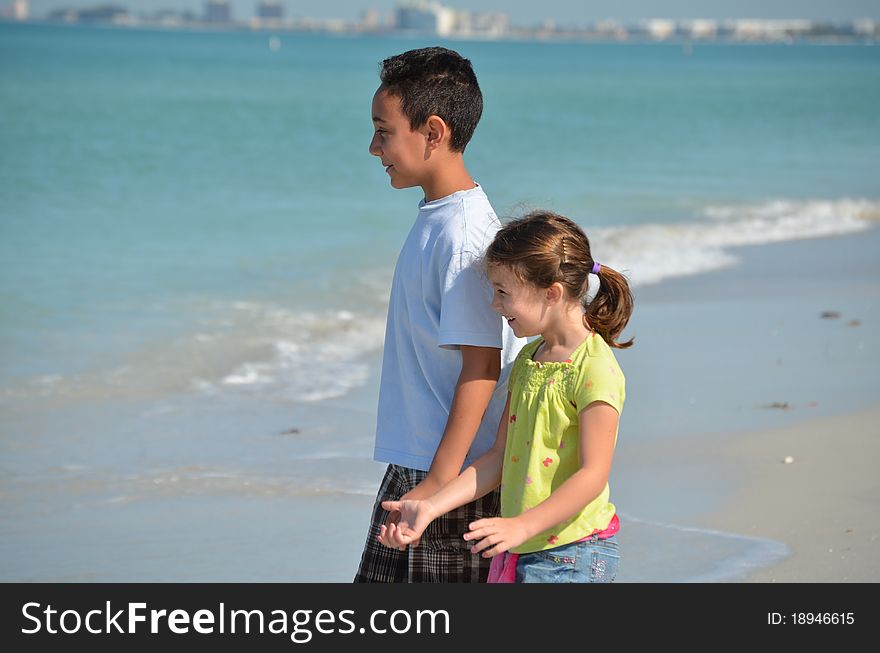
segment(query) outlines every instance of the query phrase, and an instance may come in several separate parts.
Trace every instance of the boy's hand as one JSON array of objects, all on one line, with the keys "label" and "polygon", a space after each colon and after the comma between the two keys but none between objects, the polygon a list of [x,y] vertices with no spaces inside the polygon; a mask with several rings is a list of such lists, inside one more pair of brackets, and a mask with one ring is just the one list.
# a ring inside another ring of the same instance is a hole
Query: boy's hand
[{"label": "boy's hand", "polygon": [[380,527],[380,533],[378,536],[378,540],[383,544],[391,548],[396,548],[400,550],[405,550],[405,545],[396,542],[396,540],[388,537],[388,533],[394,528],[399,521],[401,516],[399,511],[390,511],[385,523],[385,524]]},{"label": "boy's hand", "polygon": [[429,500],[418,500],[403,499],[396,501],[385,501],[381,504],[384,509],[389,511],[397,517],[392,523],[391,517],[381,529],[378,538],[383,545],[402,550],[408,545],[418,546],[420,542],[420,536],[428,525],[436,516],[436,512]]},{"label": "boy's hand", "polygon": [[462,537],[469,542],[479,540],[471,549],[471,553],[475,554],[481,552],[484,558],[489,558],[520,545],[529,538],[525,527],[517,518],[487,518],[472,522],[469,526],[470,531]]},{"label": "boy's hand", "polygon": [[[391,523],[388,526],[384,525],[380,527],[380,533],[377,538],[380,543],[390,548],[394,548],[404,551],[409,543],[401,534],[400,530],[395,523]],[[414,546],[418,546],[420,540],[416,538]]]},{"label": "boy's hand", "polygon": [[399,498],[399,502],[383,502],[383,508],[390,511],[389,515],[384,526],[380,527],[380,532],[379,541],[389,547],[404,550],[407,544],[411,544],[416,548],[420,543],[420,538],[416,538],[411,542],[402,543],[396,538],[389,538],[387,535],[393,525],[397,525],[400,520],[400,513],[398,509],[393,509],[385,508],[385,504],[396,503],[409,500],[427,499],[443,485],[436,482],[430,475],[430,474],[411,490]]}]

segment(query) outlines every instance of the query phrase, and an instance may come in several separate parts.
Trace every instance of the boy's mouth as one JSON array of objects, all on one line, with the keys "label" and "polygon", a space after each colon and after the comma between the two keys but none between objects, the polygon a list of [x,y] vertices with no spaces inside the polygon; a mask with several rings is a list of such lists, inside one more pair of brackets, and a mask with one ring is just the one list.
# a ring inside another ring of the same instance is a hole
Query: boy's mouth
[{"label": "boy's mouth", "polygon": [[390,171],[390,169],[394,166],[391,164],[387,164],[389,165],[385,165],[385,169],[386,173]]}]

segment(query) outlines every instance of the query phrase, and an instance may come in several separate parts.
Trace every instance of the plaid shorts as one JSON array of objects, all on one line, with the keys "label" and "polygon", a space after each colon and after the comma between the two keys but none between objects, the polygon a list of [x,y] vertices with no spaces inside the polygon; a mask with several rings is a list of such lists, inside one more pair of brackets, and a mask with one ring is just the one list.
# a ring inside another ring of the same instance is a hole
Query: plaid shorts
[{"label": "plaid shorts", "polygon": [[381,506],[382,501],[395,500],[412,489],[427,476],[427,472],[390,464],[387,469],[375,501],[372,518],[361,560],[354,582],[399,583],[427,583],[486,582],[491,561],[469,551],[471,545],[462,538],[471,522],[481,518],[498,516],[500,509],[500,495],[497,489],[475,501],[452,511],[434,520],[423,533],[419,547],[408,546],[404,551],[384,546],[376,539],[389,514]]}]

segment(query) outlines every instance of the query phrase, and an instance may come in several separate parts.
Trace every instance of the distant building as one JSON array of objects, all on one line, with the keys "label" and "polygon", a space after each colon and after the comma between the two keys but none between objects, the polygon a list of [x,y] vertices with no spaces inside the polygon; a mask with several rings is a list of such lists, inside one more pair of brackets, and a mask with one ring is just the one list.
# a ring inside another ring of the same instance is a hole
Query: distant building
[{"label": "distant building", "polygon": [[265,0],[257,4],[257,17],[261,19],[266,19],[281,20],[284,16],[284,8],[280,1],[274,0]]},{"label": "distant building", "polygon": [[374,31],[379,29],[381,24],[379,12],[375,9],[371,8],[362,11],[359,24],[362,29],[366,31]]},{"label": "distant building", "polygon": [[683,35],[695,39],[711,39],[715,37],[718,31],[718,25],[717,21],[700,19],[683,21],[681,28]]},{"label": "distant building", "polygon": [[[172,10],[166,9],[161,9],[154,12],[149,18],[150,22],[168,28],[182,27],[187,21],[187,16]],[[189,21],[193,22],[197,19],[190,14]]]},{"label": "distant building", "polygon": [[627,29],[621,22],[614,20],[604,20],[595,23],[594,28],[596,35],[602,38],[608,38],[621,40],[626,38],[630,35]]},{"label": "distant building", "polygon": [[876,28],[875,23],[872,19],[862,18],[864,19],[857,19],[853,21],[853,25],[855,33],[869,34],[873,34]]},{"label": "distant building", "polygon": [[508,33],[510,29],[509,21],[507,15],[501,12],[489,13],[473,13],[467,10],[456,10],[432,1],[421,0],[399,4],[397,8],[394,24],[397,30],[444,36],[498,38]]},{"label": "distant building", "polygon": [[877,32],[877,26],[872,19],[856,19],[853,23],[853,29],[856,34],[864,36],[874,36]]},{"label": "distant building", "polygon": [[15,0],[13,7],[13,16],[16,21],[27,21],[29,14],[29,5],[28,0]]},{"label": "distant building", "polygon": [[505,35],[509,30],[510,26],[508,16],[503,13],[498,12],[494,13],[475,14],[470,17],[470,29],[472,34],[490,38],[498,38]]},{"label": "distant building", "polygon": [[808,33],[816,27],[808,20],[746,20],[733,21],[733,38],[742,41],[779,41],[788,40]]},{"label": "distant building", "polygon": [[675,34],[676,28],[675,22],[671,20],[659,19],[644,21],[644,28],[650,37],[657,40],[666,40]]},{"label": "distant building", "polygon": [[398,30],[417,32],[433,34],[440,36],[447,36],[453,32],[456,26],[456,14],[453,10],[434,2],[420,1],[400,5],[397,9],[395,23]]},{"label": "distant building", "polygon": [[47,15],[47,19],[50,21],[62,22],[60,21],[71,23],[76,22],[77,18],[76,11],[72,9],[56,9],[51,11]]},{"label": "distant building", "polygon": [[69,22],[96,23],[112,23],[122,25],[127,24],[131,22],[131,16],[126,8],[116,5],[104,5],[94,7],[75,10],[58,10],[49,14],[50,21],[60,19]]},{"label": "distant building", "polygon": [[226,0],[209,0],[205,3],[204,16],[204,21],[208,23],[215,23],[219,24],[231,22],[232,16],[230,3]]}]

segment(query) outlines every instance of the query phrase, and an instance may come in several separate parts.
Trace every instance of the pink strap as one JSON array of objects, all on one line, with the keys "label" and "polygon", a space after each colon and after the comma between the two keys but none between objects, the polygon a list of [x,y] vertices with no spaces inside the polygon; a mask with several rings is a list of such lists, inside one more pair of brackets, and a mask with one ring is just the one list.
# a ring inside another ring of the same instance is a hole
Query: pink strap
[{"label": "pink strap", "polygon": [[607,539],[617,534],[620,528],[620,524],[618,516],[615,514],[612,518],[607,528],[602,531],[595,531],[590,535],[585,537],[577,541],[583,541],[589,539],[594,535],[599,539]]},{"label": "pink strap", "polygon": [[[507,551],[493,557],[491,563],[487,583],[515,583],[518,554],[512,553]],[[607,527],[604,531],[592,533],[600,539],[607,539],[619,532],[620,525],[618,516],[615,514]],[[583,538],[579,541],[589,539],[592,535]]]},{"label": "pink strap", "polygon": [[518,554],[508,552],[504,552],[493,557],[491,563],[487,583],[515,583]]}]

